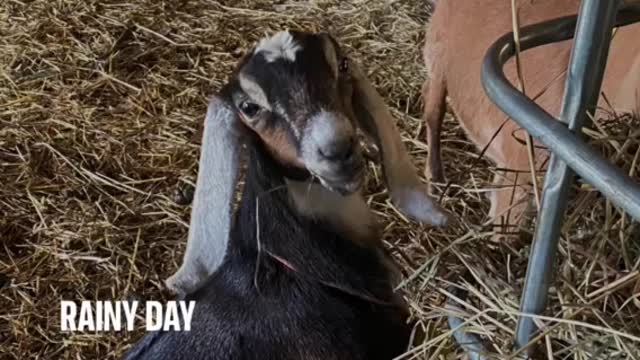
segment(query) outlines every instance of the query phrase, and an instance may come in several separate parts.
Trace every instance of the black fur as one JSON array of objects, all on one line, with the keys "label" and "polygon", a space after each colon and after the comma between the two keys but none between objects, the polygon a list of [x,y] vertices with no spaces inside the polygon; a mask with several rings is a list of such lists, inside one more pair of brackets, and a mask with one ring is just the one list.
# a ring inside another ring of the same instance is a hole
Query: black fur
[{"label": "black fur", "polygon": [[[195,292],[187,296],[187,300],[197,300],[190,332],[160,332],[146,335],[128,354],[127,359],[261,359],[316,359],[320,360],[345,359],[390,359],[406,351],[412,327],[407,324],[408,312],[403,300],[393,292],[390,269],[386,267],[385,255],[380,239],[372,239],[366,246],[339,236],[328,223],[303,217],[292,207],[280,169],[258,141],[248,145],[251,155],[241,204],[237,212],[228,251],[221,267]],[[276,259],[274,255],[290,264],[295,271]]]}]

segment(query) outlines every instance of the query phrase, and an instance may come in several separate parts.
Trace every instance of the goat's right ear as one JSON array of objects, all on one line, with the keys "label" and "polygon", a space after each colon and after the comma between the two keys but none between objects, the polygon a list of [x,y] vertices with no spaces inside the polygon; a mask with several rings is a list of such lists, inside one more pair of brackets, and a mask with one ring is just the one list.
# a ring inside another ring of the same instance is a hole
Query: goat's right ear
[{"label": "goat's right ear", "polygon": [[219,267],[226,253],[231,225],[233,202],[239,167],[239,156],[241,145],[239,133],[239,122],[235,109],[221,97],[215,96],[210,101],[204,125],[202,144],[187,245],[182,265],[177,272],[166,281],[166,285],[174,292],[183,295],[196,289],[199,283]]},{"label": "goat's right ear", "polygon": [[428,193],[427,188],[420,180],[403,143],[400,134],[384,101],[365,74],[356,63],[352,63],[350,68],[354,86],[353,90],[352,107],[356,118],[362,130],[375,140],[381,153],[383,172],[392,200],[403,214],[413,219],[436,226],[446,226],[449,220],[449,215]]}]

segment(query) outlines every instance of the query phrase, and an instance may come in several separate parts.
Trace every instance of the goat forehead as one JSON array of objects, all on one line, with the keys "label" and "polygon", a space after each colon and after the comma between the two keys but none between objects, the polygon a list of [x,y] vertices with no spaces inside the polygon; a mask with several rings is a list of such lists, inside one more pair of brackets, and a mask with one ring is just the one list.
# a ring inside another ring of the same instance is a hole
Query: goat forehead
[{"label": "goat forehead", "polygon": [[302,44],[297,40],[294,37],[289,31],[282,31],[270,37],[261,40],[257,46],[254,53],[257,54],[261,53],[267,62],[273,62],[279,59],[294,62],[296,59],[296,53],[302,49]]},{"label": "goat forehead", "polygon": [[321,105],[327,101],[335,91],[331,75],[326,68],[312,64],[305,64],[276,62],[268,64],[260,58],[256,58],[255,61],[251,61],[242,71],[240,78],[245,79],[250,79],[253,84],[261,89],[273,109],[278,103],[281,108],[292,110],[294,108],[307,107],[314,104]]},{"label": "goat forehead", "polygon": [[[273,109],[288,109],[293,106],[304,106],[315,100],[313,94],[317,92],[313,88],[312,82],[303,74],[294,73],[283,64],[271,64],[268,66],[263,66],[259,61],[254,64],[251,64],[248,68],[244,69],[240,77],[242,79],[251,79],[252,86],[260,89],[269,105]],[[246,93],[245,86],[241,86]],[[247,94],[253,97],[253,94]]]},{"label": "goat forehead", "polygon": [[337,51],[327,45],[329,39],[323,35],[301,32],[281,32],[259,42],[250,59],[246,62],[241,71],[241,76],[248,78],[264,93],[270,109],[274,110],[289,119],[293,120],[306,117],[308,113],[317,110],[317,106],[323,106],[331,102],[336,92],[335,83],[335,66],[329,63],[328,58],[337,56]]},{"label": "goat forehead", "polygon": [[[327,70],[331,70],[326,58],[326,52],[328,52],[327,39],[321,35],[310,33],[284,31],[286,32],[280,32],[268,38],[262,39],[255,48],[251,62],[257,67],[262,68],[266,71],[270,69],[279,72],[283,75],[291,74],[306,75],[311,75],[315,73],[320,73],[324,76]],[[331,55],[336,56],[334,50]],[[330,49],[333,50],[333,44]]]}]

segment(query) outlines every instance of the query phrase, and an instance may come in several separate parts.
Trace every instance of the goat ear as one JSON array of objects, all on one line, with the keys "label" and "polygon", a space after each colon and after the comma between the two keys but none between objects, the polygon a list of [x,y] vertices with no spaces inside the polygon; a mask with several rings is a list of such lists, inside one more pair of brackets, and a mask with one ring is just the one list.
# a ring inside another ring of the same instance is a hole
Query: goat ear
[{"label": "goat ear", "polygon": [[216,270],[221,263],[226,253],[231,225],[233,201],[239,166],[239,156],[241,145],[237,130],[239,122],[235,110],[220,97],[213,97],[210,101],[204,125],[199,165],[187,245],[182,265],[177,272],[166,281],[166,285],[175,292],[181,295],[193,291],[201,281]]},{"label": "goat ear", "polygon": [[401,139],[400,134],[388,109],[380,95],[357,64],[351,63],[351,72],[354,85],[353,90],[352,105],[355,116],[362,130],[370,136],[376,142],[381,153],[382,163],[385,178],[392,200],[403,214],[413,219],[436,226],[446,226],[449,220],[449,216],[428,193],[427,188],[420,180]]}]

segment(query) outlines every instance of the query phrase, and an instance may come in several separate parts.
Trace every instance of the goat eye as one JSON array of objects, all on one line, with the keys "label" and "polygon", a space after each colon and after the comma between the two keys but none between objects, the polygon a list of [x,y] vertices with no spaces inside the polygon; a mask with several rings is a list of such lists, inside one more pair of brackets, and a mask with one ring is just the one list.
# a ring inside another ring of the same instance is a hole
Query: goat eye
[{"label": "goat eye", "polygon": [[349,64],[348,59],[344,58],[346,59],[342,59],[340,63],[338,68],[339,70],[339,72],[344,73],[348,71],[349,69]]},{"label": "goat eye", "polygon": [[240,109],[244,115],[250,118],[256,116],[260,110],[261,109],[259,105],[247,101],[240,103]]}]

